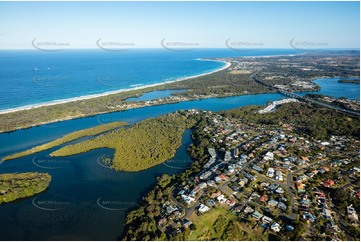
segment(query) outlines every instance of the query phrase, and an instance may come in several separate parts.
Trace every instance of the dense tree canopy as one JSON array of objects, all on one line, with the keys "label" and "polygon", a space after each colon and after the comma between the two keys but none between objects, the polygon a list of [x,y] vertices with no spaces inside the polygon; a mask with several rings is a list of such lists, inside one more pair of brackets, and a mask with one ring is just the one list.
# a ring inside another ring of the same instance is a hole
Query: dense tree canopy
[{"label": "dense tree canopy", "polygon": [[20,198],[28,197],[39,193],[45,190],[49,185],[51,180],[51,176],[46,173],[29,172],[25,173],[19,173],[0,174],[0,204],[10,202]]}]

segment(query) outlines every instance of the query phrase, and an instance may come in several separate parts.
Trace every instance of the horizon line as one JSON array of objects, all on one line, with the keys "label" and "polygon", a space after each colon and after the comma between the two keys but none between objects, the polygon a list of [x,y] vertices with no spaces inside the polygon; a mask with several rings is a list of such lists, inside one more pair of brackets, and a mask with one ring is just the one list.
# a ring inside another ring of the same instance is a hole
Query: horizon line
[{"label": "horizon line", "polygon": [[[360,47],[342,47],[322,48],[318,48],[298,49],[290,47],[272,47],[268,48],[237,48],[240,50],[251,50],[255,51],[262,50],[279,49],[292,50],[292,49],[302,51],[315,50],[313,51],[320,50],[360,50]],[[162,47],[135,47],[137,48],[131,47],[133,48],[123,48],[125,49],[119,48],[108,48],[111,50],[121,50],[126,51],[143,49],[162,50],[167,50],[166,48]],[[231,50],[235,51],[236,50],[230,48],[224,47],[198,47],[194,48],[174,48],[172,49],[179,50],[187,50],[192,51],[190,50],[209,49],[218,49]],[[61,51],[70,50],[102,50],[101,48],[97,47],[85,47],[83,48],[65,48],[57,51],[57,52]],[[35,50],[40,51],[39,49],[33,48],[0,48],[0,51],[5,50]],[[56,49],[49,49],[47,50],[52,50],[54,51]]]}]

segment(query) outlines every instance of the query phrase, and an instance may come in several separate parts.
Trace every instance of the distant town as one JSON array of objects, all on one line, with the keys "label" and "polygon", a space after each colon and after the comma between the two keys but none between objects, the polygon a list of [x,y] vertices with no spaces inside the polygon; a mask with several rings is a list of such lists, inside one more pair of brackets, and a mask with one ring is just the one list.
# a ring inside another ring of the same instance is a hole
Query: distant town
[{"label": "distant town", "polygon": [[[340,54],[332,53],[323,53],[298,55],[275,57],[253,57],[231,58],[217,58],[216,60],[231,63],[230,67],[223,71],[207,76],[164,85],[156,89],[186,89],[182,92],[175,92],[170,96],[147,101],[138,101],[124,102],[115,106],[107,107],[116,110],[122,110],[169,103],[174,103],[198,99],[202,99],[255,93],[278,92],[285,94],[297,92],[317,91],[321,88],[311,80],[319,78],[340,77],[351,79],[342,79],[341,82],[346,82],[357,83],[357,79],[359,75],[359,58],[352,51]],[[336,98],[313,95],[308,95],[309,99],[316,98],[319,104],[332,105],[352,111],[359,111],[360,101],[343,98]],[[212,86],[206,78],[212,80],[212,76],[221,78]],[[206,90],[201,88],[207,82]],[[246,82],[245,79],[251,79],[251,83]],[[256,84],[256,88],[251,86]]]}]

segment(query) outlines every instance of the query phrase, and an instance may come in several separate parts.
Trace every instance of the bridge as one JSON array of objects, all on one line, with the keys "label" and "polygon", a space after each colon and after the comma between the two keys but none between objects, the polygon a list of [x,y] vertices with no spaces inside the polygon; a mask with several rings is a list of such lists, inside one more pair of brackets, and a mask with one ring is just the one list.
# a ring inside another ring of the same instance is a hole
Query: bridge
[{"label": "bridge", "polygon": [[339,112],[347,113],[348,114],[354,116],[360,116],[360,113],[355,111],[342,108],[331,105],[306,97],[300,95],[292,92],[285,91],[262,82],[262,81],[257,78],[256,75],[257,75],[259,71],[257,71],[251,75],[250,78],[254,80],[255,82],[260,84],[268,88],[268,89],[276,91],[281,94],[285,96],[297,99],[303,101],[311,103],[324,107],[335,110]]}]

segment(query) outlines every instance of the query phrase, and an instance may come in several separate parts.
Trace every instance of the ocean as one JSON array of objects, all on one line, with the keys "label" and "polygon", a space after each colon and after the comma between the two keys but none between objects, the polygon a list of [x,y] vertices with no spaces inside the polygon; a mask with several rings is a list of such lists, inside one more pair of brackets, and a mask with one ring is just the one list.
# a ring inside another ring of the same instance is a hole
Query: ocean
[{"label": "ocean", "polygon": [[138,49],[119,52],[111,52],[98,49],[91,50],[67,50],[55,52],[47,52],[36,50],[0,50],[0,111],[3,110],[73,98],[138,87],[175,80],[181,78],[202,74],[222,68],[226,63],[211,61],[200,61],[199,58],[251,56],[287,55],[301,53],[294,49],[266,49],[243,52],[226,49],[195,49],[187,51],[172,51],[164,49]]},{"label": "ocean", "polygon": [[[0,206],[0,232],[2,240],[118,240],[123,230],[125,218],[128,210],[137,206],[142,198],[162,173],[171,175],[181,172],[192,163],[187,151],[191,141],[191,131],[187,130],[183,136],[182,145],[172,159],[164,163],[140,172],[118,172],[110,169],[99,162],[100,157],[114,155],[111,149],[98,149],[82,154],[54,159],[48,155],[56,148],[34,154],[0,164],[0,173],[25,172],[46,172],[52,175],[51,184],[47,190],[40,194]],[[99,50],[66,51],[53,53],[30,51],[0,51],[0,79],[2,87],[0,91],[0,110],[95,94],[153,84],[209,72],[223,67],[224,63],[211,61],[200,61],[196,58],[206,58],[244,56],[283,55],[296,54],[296,50],[262,50],[251,52],[239,52],[228,50],[216,50],[212,49],[183,52],[173,52],[165,50],[139,50],[117,53],[110,53]],[[251,105],[263,105],[270,101],[278,100],[285,97],[278,93],[257,94],[220,98],[213,98],[161,105],[97,115],[90,117],[64,121],[0,134],[0,160],[5,156],[53,140],[71,132],[110,122],[123,121],[130,124],[176,111],[194,108],[203,110],[216,111]],[[316,93],[359,100],[359,84],[340,83],[335,79],[320,79],[315,81],[322,89]],[[136,99],[146,100],[169,95],[169,90],[148,93]],[[35,205],[40,204],[57,207],[55,211],[50,211]],[[101,205],[104,201],[115,205],[109,209]]]}]

